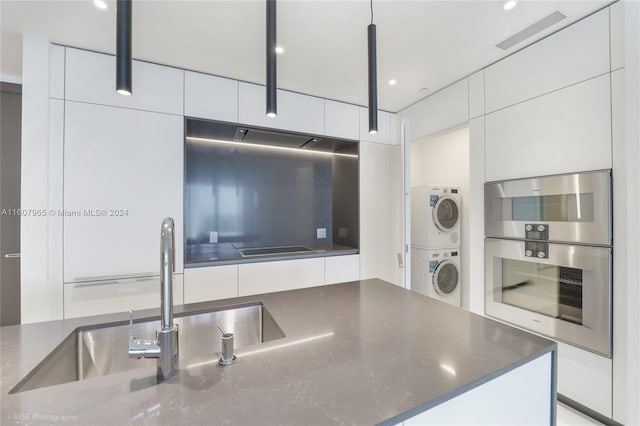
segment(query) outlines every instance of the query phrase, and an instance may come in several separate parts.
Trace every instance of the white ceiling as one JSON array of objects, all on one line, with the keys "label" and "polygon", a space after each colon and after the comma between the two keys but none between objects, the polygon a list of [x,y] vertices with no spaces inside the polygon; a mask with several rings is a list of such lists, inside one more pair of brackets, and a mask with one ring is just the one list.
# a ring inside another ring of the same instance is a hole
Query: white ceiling
[{"label": "white ceiling", "polygon": [[[554,1],[521,0],[513,11],[503,11],[503,1],[426,1],[374,0],[374,21],[377,25],[379,108],[394,112],[532,42],[528,40],[506,51],[494,47],[497,43],[557,9],[569,17],[535,37],[540,38],[608,4],[610,0],[576,0]],[[265,1],[240,1],[134,0],[134,57],[141,59],[258,83],[264,83],[265,67]],[[342,1],[321,0],[307,1],[278,0],[278,41],[286,50],[278,59],[278,86],[282,88],[363,105],[367,102],[367,83],[366,28],[370,19],[369,1],[364,0]],[[115,1],[109,1],[107,11],[97,9],[91,0],[63,1],[14,1],[0,0],[1,50],[0,75],[21,76],[21,36],[27,32],[45,36],[53,42],[112,53],[115,49]],[[392,87],[386,83],[392,78],[398,79],[397,85]]]}]

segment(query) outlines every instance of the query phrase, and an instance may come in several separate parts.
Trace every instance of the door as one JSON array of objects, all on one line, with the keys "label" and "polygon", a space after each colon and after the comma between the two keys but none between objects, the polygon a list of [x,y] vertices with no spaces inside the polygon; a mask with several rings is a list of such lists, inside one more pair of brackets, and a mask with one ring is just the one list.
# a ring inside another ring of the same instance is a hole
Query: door
[{"label": "door", "polygon": [[21,156],[21,85],[2,82],[0,88],[1,123],[0,128],[0,256],[0,326],[20,324],[20,217],[18,213],[20,206]]}]

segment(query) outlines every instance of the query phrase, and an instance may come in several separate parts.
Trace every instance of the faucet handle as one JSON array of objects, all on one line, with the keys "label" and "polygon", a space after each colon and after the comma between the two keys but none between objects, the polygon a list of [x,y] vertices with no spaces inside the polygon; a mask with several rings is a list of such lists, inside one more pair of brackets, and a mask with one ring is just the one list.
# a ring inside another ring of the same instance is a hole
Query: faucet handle
[{"label": "faucet handle", "polygon": [[134,339],[132,334],[133,322],[133,310],[130,309],[129,312],[129,340],[133,340]]}]

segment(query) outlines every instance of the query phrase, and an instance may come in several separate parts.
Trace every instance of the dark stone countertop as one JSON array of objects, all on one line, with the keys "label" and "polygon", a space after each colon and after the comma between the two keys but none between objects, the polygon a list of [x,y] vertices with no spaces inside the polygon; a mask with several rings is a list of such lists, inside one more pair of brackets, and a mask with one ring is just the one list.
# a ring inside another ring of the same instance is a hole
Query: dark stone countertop
[{"label": "dark stone countertop", "polygon": [[[176,314],[215,309],[234,304],[258,301],[263,303],[287,337],[237,350],[238,362],[228,367],[219,367],[215,363],[191,369],[183,358],[179,375],[161,384],[154,384],[155,368],[147,367],[106,376],[13,394],[7,393],[57,345],[78,326],[126,321],[127,313],[4,327],[0,331],[2,424],[90,424],[111,425],[136,424],[197,425],[220,424],[254,425],[279,424],[302,425],[329,424],[394,424],[445,401],[555,349],[554,342],[411,292],[377,279],[346,283],[175,307]],[[158,317],[156,309],[136,313],[137,318]],[[445,362],[449,370],[440,367]]]}]

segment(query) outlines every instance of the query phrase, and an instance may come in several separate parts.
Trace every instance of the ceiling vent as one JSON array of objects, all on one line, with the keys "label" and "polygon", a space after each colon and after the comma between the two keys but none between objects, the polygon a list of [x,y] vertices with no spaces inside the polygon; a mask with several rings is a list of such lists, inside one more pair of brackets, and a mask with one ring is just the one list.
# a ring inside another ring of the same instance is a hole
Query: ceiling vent
[{"label": "ceiling vent", "polygon": [[506,50],[519,43],[548,28],[566,18],[566,15],[558,11],[556,11],[534,23],[508,38],[497,44],[496,47]]}]

